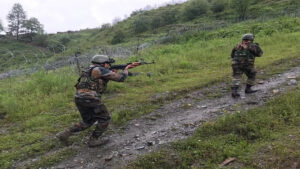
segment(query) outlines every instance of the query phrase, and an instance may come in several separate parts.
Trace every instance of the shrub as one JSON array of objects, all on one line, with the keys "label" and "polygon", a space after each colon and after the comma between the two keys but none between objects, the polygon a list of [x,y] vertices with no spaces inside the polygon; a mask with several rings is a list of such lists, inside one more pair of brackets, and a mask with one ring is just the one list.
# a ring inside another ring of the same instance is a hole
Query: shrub
[{"label": "shrub", "polygon": [[224,10],[226,6],[226,2],[223,0],[214,0],[212,3],[211,9],[214,13],[218,13],[224,11]]},{"label": "shrub", "polygon": [[112,42],[111,40],[111,44],[116,44],[124,42],[125,38],[125,36],[123,32],[119,30],[120,31],[117,31],[113,37]]},{"label": "shrub", "polygon": [[34,38],[32,43],[35,45],[42,47],[47,47],[48,45],[48,36],[43,34],[37,34]]},{"label": "shrub", "polygon": [[135,19],[132,25],[132,26],[134,33],[138,33],[136,34],[142,33],[148,30],[149,29],[150,21],[149,23],[149,18],[145,16],[140,16],[136,19]]},{"label": "shrub", "polygon": [[183,9],[183,11],[182,15],[185,20],[190,20],[194,19],[199,16],[207,13],[209,4],[208,3],[206,0],[193,0],[189,2],[188,3]]}]

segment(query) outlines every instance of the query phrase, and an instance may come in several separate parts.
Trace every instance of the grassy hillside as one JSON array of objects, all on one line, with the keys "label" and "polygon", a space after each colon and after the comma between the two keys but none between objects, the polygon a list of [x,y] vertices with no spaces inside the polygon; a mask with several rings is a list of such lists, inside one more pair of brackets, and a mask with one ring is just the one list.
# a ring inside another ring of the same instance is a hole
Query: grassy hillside
[{"label": "grassy hillside", "polygon": [[[226,168],[296,168],[295,163],[299,168],[300,148],[300,107],[299,103],[300,95],[300,85],[296,90],[282,96],[276,98],[271,101],[264,107],[258,108],[245,112],[237,112],[232,115],[227,115],[214,122],[210,122],[206,123],[196,132],[194,136],[186,140],[174,143],[171,146],[160,151],[140,158],[126,168],[134,169],[143,168],[143,169],[160,168]],[[237,159],[227,167],[218,166],[224,161],[229,158]]]},{"label": "grassy hillside", "polygon": [[[233,9],[234,5],[231,0],[220,0],[208,1],[206,8],[206,12],[187,19],[184,11],[192,10],[190,6],[191,1],[203,1],[201,0],[193,0],[185,3],[184,4],[170,5],[149,11],[137,11],[132,13],[131,17],[112,26],[106,25],[98,28],[76,32],[70,34],[66,33],[61,35],[54,36],[54,39],[58,40],[64,37],[71,40],[66,44],[67,48],[66,54],[71,54],[80,49],[81,51],[94,50],[98,51],[99,46],[113,45],[122,46],[135,46],[144,42],[151,42],[165,36],[186,28],[194,27],[194,30],[219,29],[217,28],[229,26],[241,20],[237,20],[237,12]],[[260,1],[254,0],[250,0],[245,20],[259,20],[266,21],[281,16],[299,16],[300,3],[295,0],[266,0]],[[224,9],[216,12],[213,7],[219,4],[215,2],[223,3]],[[112,43],[115,37],[119,37],[120,35],[121,37],[117,43]]]},{"label": "grassy hillside", "polygon": [[[121,47],[132,47],[135,49],[137,45],[147,42],[151,44],[160,43],[173,43],[177,38],[183,34],[188,34],[205,30],[216,30],[220,28],[228,27],[234,23],[241,21],[237,19],[238,15],[235,9],[234,0],[191,0],[182,4],[170,5],[149,11],[143,11],[141,10],[133,12],[129,18],[114,25],[107,24],[103,25],[99,28],[76,31],[72,31],[50,35],[37,36],[32,43],[27,43],[17,42],[13,40],[0,40],[0,55],[1,67],[0,71],[5,71],[19,67],[21,68],[39,64],[47,60],[51,61],[61,59],[74,54],[78,50],[85,54],[90,53],[106,53],[102,48]],[[266,21],[281,16],[299,16],[300,3],[296,0],[265,0],[261,1],[253,0],[249,0],[249,7],[245,16],[244,20],[253,20]],[[204,9],[199,6],[192,4],[197,1],[204,3]],[[203,13],[193,13],[193,11],[198,11],[203,9]],[[256,33],[256,29],[249,29],[249,32]]]},{"label": "grassy hillside", "polygon": [[[249,19],[257,18],[236,24],[235,15],[231,8],[225,8],[222,12],[216,13],[210,11],[191,20],[186,20],[177,15],[173,22],[166,25],[161,25],[154,29],[150,29],[139,34],[143,41],[150,42],[168,34],[164,42],[153,46],[128,59],[118,60],[118,63],[143,59],[147,61],[155,60],[157,64],[140,66],[131,71],[140,72],[139,76],[129,77],[125,84],[110,82],[107,92],[104,96],[105,103],[113,115],[113,125],[119,125],[124,124],[129,120],[150,112],[164,103],[182,96],[186,92],[205,87],[218,82],[229,82],[231,78],[230,53],[233,46],[239,41],[243,33],[254,32],[264,52],[264,56],[257,59],[256,65],[259,70],[263,69],[266,73],[258,78],[264,78],[282,71],[299,64],[295,59],[299,58],[300,50],[300,17],[276,17],[291,13],[296,14],[295,10],[300,6],[291,5],[297,1],[289,0],[263,1],[254,1],[250,9],[255,15],[249,15]],[[77,70],[73,67],[67,67],[53,71],[41,71],[34,74],[21,77],[5,79],[0,81],[0,123],[1,127],[0,134],[0,168],[11,168],[17,160],[24,160],[57,150],[57,152],[48,154],[40,160],[33,164],[33,168],[48,166],[57,162],[74,153],[71,148],[63,149],[53,135],[73,123],[79,121],[80,117],[73,102],[74,88],[77,78]],[[32,45],[13,41],[0,41],[0,50],[1,72],[13,68],[34,65],[47,59],[53,60],[66,55],[72,54],[79,49],[84,52],[95,50],[100,51],[99,46],[111,45],[111,41],[117,32],[121,30],[124,34],[124,41],[113,46],[131,46],[137,44],[137,37],[131,26],[136,19],[142,17],[160,16],[166,12],[181,11],[189,4],[162,7],[153,11],[139,12],[112,27],[101,29],[86,30],[78,32],[53,35],[48,38],[51,47],[61,47],[61,43],[65,45],[66,49],[63,54],[54,52],[50,49],[32,47]],[[190,153],[177,143],[173,150],[182,152],[183,165],[189,165],[196,160],[187,158],[185,154]],[[213,166],[230,155],[220,153],[206,166]],[[242,136],[229,135],[228,139],[232,137],[241,138],[241,142],[236,142],[237,145],[244,143],[246,138]],[[211,127],[213,135],[218,138],[218,127],[224,124],[217,124],[217,128]],[[137,166],[149,165],[142,160]],[[188,29],[182,32],[176,28],[188,27]],[[288,97],[285,97],[281,100],[269,103],[284,102]],[[79,136],[70,141],[80,142]],[[291,132],[296,131],[293,121]],[[280,122],[280,126],[290,125]],[[243,118],[239,116],[225,118]],[[195,144],[187,142],[181,145]],[[298,98],[291,98],[292,103]],[[274,19],[270,15],[277,14]],[[149,72],[151,77],[145,76]],[[283,105],[279,108],[286,109]],[[221,142],[215,145],[223,145]],[[239,154],[239,150],[233,153]],[[146,157],[151,160],[152,156]]]},{"label": "grassy hillside", "polygon": [[48,58],[52,56],[52,53],[48,50],[44,48],[41,48],[28,44],[9,39],[0,39],[0,72],[7,71],[11,69],[19,69],[30,66],[35,66],[46,61]]},{"label": "grassy hillside", "polygon": [[[142,52],[142,56],[147,60],[155,60],[157,64],[138,67],[132,72],[141,72],[140,76],[130,77],[125,84],[110,82],[108,91],[104,96],[105,103],[113,115],[113,124],[122,124],[128,120],[149,112],[169,100],[181,97],[181,93],[205,87],[217,82],[228,82],[231,76],[231,72],[229,55],[232,48],[240,40],[240,36],[255,27],[258,31],[256,40],[260,43],[265,53],[263,57],[257,59],[257,69],[264,69],[266,73],[262,78],[284,70],[291,66],[299,64],[293,60],[299,58],[300,48],[300,22],[299,18],[280,18],[268,22],[262,23],[253,22],[237,24],[221,30],[188,34],[179,38],[177,44],[168,44],[155,46]],[[57,132],[68,126],[72,123],[81,120],[73,102],[74,87],[77,77],[75,69],[70,66],[62,69],[48,72],[39,72],[30,76],[6,79],[0,81],[0,122],[1,126],[0,147],[0,168],[10,168],[16,159],[21,160],[40,155],[62,147],[53,136]],[[72,154],[72,149],[61,149],[55,154],[50,154],[44,159],[38,162],[38,166],[50,165]],[[160,97],[161,93],[165,93],[167,90],[169,94],[164,97]],[[151,77],[145,76],[146,72],[151,72]],[[78,142],[78,136],[72,140]],[[133,61],[137,58],[129,58]]]}]

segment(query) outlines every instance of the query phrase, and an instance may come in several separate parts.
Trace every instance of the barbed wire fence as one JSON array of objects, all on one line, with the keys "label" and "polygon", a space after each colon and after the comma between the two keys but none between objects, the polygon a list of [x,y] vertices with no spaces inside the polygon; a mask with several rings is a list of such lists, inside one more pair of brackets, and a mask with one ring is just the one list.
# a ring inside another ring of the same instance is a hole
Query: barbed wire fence
[{"label": "barbed wire fence", "polygon": [[[0,51],[0,53],[5,53],[6,57],[4,62],[0,63],[0,67],[5,67],[10,65],[10,63],[16,62],[20,63],[16,69],[9,70],[3,73],[0,73],[0,79],[3,79],[18,76],[29,74],[42,70],[46,71],[55,70],[67,66],[71,68],[77,69],[77,63],[80,63],[80,68],[88,67],[90,63],[92,57],[96,54],[104,54],[114,58],[126,58],[131,56],[134,52],[134,47],[119,47],[99,46],[91,51],[80,55],[76,57],[75,54],[68,56],[63,56],[56,60],[49,61],[48,58],[44,52],[40,50],[39,53],[36,53],[30,58],[24,54],[17,54],[13,51],[9,50],[4,51]],[[65,53],[66,47],[62,47],[61,54]],[[20,60],[21,57],[24,60]],[[6,55],[10,55],[9,57]]]}]

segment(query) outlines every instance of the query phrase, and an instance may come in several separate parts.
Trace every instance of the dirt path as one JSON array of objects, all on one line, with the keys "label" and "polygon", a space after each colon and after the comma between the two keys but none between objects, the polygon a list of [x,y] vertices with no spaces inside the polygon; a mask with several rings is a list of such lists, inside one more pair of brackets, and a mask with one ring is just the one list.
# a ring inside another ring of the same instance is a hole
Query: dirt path
[{"label": "dirt path", "polygon": [[[186,138],[192,135],[195,130],[204,122],[215,118],[226,113],[232,113],[236,111],[250,109],[262,105],[273,96],[286,90],[295,87],[297,82],[295,78],[300,76],[300,66],[270,78],[266,81],[260,83],[254,88],[260,90],[259,92],[249,95],[242,94],[240,99],[232,99],[228,87],[224,84],[219,84],[215,86],[188,94],[186,97],[168,104],[143,117],[131,121],[125,128],[119,129],[115,129],[114,133],[109,135],[111,142],[101,147],[95,148],[89,148],[86,144],[79,148],[76,156],[51,168],[81,168],[86,169],[119,168],[139,156],[152,151],[158,148],[162,145],[169,142]],[[213,94],[214,98],[211,98],[211,94]],[[210,93],[210,97],[206,95]]]}]

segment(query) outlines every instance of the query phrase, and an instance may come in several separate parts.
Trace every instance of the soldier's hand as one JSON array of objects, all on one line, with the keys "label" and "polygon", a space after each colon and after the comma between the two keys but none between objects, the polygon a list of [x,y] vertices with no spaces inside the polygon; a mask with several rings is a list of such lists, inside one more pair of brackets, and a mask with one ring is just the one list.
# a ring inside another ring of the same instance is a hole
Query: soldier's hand
[{"label": "soldier's hand", "polygon": [[140,65],[140,63],[138,62],[133,62],[133,63],[128,65],[125,69],[130,69]]}]

